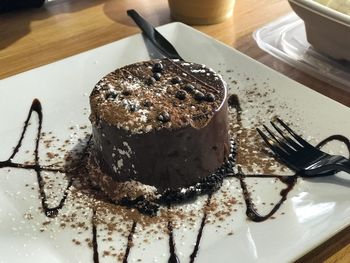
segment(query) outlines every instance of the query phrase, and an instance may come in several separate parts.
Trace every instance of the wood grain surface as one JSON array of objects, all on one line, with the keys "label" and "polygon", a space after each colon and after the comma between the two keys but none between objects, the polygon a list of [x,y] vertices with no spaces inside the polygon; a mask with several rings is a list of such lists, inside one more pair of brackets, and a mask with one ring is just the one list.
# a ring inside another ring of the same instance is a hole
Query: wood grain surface
[{"label": "wood grain surface", "polygon": [[[0,15],[0,79],[43,65],[47,64],[78,53],[112,42],[139,32],[139,30],[126,15],[126,9],[135,8],[146,18],[156,26],[172,22],[167,2],[166,0],[56,0],[46,3],[43,8],[17,11]],[[349,107],[350,103],[350,90],[345,88],[337,88],[316,79],[276,59],[270,55],[259,49],[252,37],[253,31],[271,21],[292,11],[286,0],[237,0],[233,17],[219,24],[204,26],[193,26],[197,29],[236,49],[303,84]],[[317,248],[301,258],[298,262],[350,262],[350,228],[348,227]]]}]

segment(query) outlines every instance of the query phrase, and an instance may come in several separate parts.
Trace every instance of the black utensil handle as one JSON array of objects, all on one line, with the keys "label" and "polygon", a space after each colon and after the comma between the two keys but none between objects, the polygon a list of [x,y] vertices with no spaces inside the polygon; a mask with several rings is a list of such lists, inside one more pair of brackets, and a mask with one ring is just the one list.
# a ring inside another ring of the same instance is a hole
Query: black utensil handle
[{"label": "black utensil handle", "polygon": [[350,173],[350,160],[344,157],[343,157],[339,159],[339,162],[338,160],[336,164],[338,169],[338,170],[343,171],[349,173]]},{"label": "black utensil handle", "polygon": [[176,50],[169,41],[164,38],[151,24],[138,14],[136,10],[132,9],[131,10],[127,10],[127,13],[134,21],[142,31],[144,34],[151,42],[165,57],[174,59],[178,59],[183,60]]},{"label": "black utensil handle", "polygon": [[350,173],[350,160],[342,156],[338,155],[333,155],[328,158],[325,158],[308,167],[308,169],[312,170],[312,174],[314,175],[315,174],[332,171],[336,172],[343,171],[349,173]]}]

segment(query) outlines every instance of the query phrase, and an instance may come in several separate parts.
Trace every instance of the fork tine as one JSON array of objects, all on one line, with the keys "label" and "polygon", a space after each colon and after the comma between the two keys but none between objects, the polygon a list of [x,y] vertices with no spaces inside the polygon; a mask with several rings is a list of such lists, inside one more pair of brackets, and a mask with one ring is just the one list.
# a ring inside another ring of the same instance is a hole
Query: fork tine
[{"label": "fork tine", "polygon": [[256,128],[258,132],[262,138],[272,151],[278,156],[282,159],[285,160],[288,158],[288,154],[282,149],[278,146],[277,146],[270,142],[270,139],[266,136],[264,132],[263,132],[258,128]]},{"label": "fork tine", "polygon": [[280,129],[275,123],[271,121],[270,123],[283,138],[296,150],[299,150],[303,148],[300,144],[296,143],[293,139]]},{"label": "fork tine", "polygon": [[263,126],[265,129],[276,142],[280,148],[282,148],[286,153],[290,154],[296,151],[284,142],[277,138],[276,136],[267,126],[263,125]]},{"label": "fork tine", "polygon": [[292,135],[292,137],[296,139],[302,146],[307,147],[314,147],[308,143],[308,142],[303,139],[298,135],[286,124],[280,119],[278,118],[276,118],[279,123]]}]

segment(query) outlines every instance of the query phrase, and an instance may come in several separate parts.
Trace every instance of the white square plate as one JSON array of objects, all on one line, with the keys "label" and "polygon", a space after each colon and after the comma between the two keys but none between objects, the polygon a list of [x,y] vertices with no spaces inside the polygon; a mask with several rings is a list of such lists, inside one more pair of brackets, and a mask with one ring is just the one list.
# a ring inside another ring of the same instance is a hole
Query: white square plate
[{"label": "white square plate", "polygon": [[[195,262],[282,262],[295,260],[350,224],[350,183],[348,174],[340,173],[336,176],[306,180],[300,178],[273,219],[258,223],[247,220],[242,192],[236,178],[225,180],[223,187],[236,199],[235,211],[221,221],[205,225],[197,256]],[[88,96],[97,81],[103,76],[118,67],[149,58],[141,35],[136,35],[0,81],[0,160],[7,160],[17,142],[30,106],[34,98],[39,98],[43,107],[43,132],[52,132],[60,141],[52,142],[51,148],[46,148],[41,140],[39,160],[44,166],[48,152],[59,153],[58,158],[63,158],[64,153],[57,148],[67,139],[74,144],[84,133],[83,125],[90,127],[88,118],[89,110]],[[159,28],[160,32],[171,42],[186,60],[204,64],[220,72],[229,85],[230,93],[238,94],[242,105],[243,124],[247,126],[267,122],[277,115],[294,124],[294,128],[315,143],[333,134],[341,134],[350,138],[350,109],[307,88],[270,69],[233,49],[220,43],[181,23],[172,23]],[[13,168],[1,168],[0,176],[0,262],[93,262],[93,252],[85,242],[75,246],[71,239],[91,238],[91,226],[83,233],[77,234],[78,230],[69,228],[61,229],[54,220],[47,226],[41,224],[47,220],[39,208],[39,203],[35,172]],[[155,238],[138,225],[133,236],[134,244],[128,257],[128,262],[168,262],[169,254],[168,238]],[[205,195],[192,204],[184,205],[198,210],[198,219],[192,228],[187,226],[188,222],[184,220],[182,228],[174,230],[176,252],[181,262],[189,262],[193,250],[202,216],[201,207],[206,199]],[[267,212],[266,204],[275,203],[279,200],[279,192],[283,187],[273,180],[256,178],[247,180],[257,208]],[[111,246],[122,255],[125,251],[126,238],[117,234],[111,243],[103,243],[104,231],[97,227],[99,232],[98,243],[99,262],[117,262],[116,258],[102,252]],[[21,163],[32,159],[37,121],[34,114],[22,146],[14,161]],[[328,147],[331,152],[348,154],[343,144],[332,144]],[[130,227],[130,222],[119,221],[120,226]],[[213,196],[219,201],[222,190]],[[273,104],[273,112],[264,110]],[[91,222],[91,210],[87,217],[87,223]],[[70,213],[67,208],[59,213]],[[143,242],[145,235],[149,241]]]}]

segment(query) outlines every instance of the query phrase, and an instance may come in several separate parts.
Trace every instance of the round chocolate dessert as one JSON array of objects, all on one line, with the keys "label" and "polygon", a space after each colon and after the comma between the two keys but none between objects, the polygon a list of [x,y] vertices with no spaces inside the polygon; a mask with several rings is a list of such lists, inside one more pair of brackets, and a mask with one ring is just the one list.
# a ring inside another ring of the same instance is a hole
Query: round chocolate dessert
[{"label": "round chocolate dessert", "polygon": [[228,132],[227,99],[227,90],[226,85],[220,76],[212,70],[202,65],[175,60],[161,59],[135,63],[116,70],[103,77],[96,85],[90,96],[92,131],[92,148],[89,159],[91,180],[97,185],[111,198],[115,201],[125,197],[133,199],[142,196],[154,198],[169,190],[180,191],[195,185],[216,171],[223,163],[230,151]]}]

